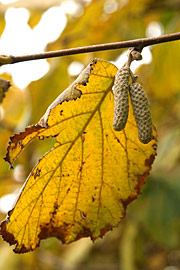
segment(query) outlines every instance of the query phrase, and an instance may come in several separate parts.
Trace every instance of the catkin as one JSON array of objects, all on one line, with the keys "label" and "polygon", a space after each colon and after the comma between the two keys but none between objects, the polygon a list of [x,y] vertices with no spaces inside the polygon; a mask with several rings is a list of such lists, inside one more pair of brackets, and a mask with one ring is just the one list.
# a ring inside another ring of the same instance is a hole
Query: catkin
[{"label": "catkin", "polygon": [[129,109],[128,96],[128,86],[130,74],[130,68],[125,66],[118,70],[115,77],[113,93],[114,95],[114,102],[115,104],[114,111],[113,128],[117,131],[123,130],[126,124],[128,116]]},{"label": "catkin", "polygon": [[129,85],[129,89],[131,101],[133,109],[134,116],[137,124],[138,131],[138,135],[139,139],[142,143],[146,144],[151,141],[153,137],[152,130],[152,121],[151,114],[147,97],[143,89],[142,85],[141,85],[138,83],[133,83]]}]

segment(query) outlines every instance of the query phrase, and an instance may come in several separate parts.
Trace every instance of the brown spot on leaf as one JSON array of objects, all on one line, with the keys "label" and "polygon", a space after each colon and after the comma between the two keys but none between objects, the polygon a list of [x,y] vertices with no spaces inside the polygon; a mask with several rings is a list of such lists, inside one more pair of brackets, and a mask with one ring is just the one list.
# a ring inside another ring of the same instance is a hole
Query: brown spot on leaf
[{"label": "brown spot on leaf", "polygon": [[8,216],[10,217],[12,215],[14,208],[8,211]]},{"label": "brown spot on leaf", "polygon": [[76,239],[77,240],[78,240],[84,237],[90,237],[88,236],[92,237],[92,233],[89,228],[88,228],[84,226],[83,225],[81,231],[77,234]]},{"label": "brown spot on leaf", "polygon": [[36,172],[34,176],[34,180],[35,179],[40,176],[41,171],[42,170],[37,168]]},{"label": "brown spot on leaf", "polygon": [[[101,228],[100,234],[101,239],[107,232],[113,229],[112,225],[108,224],[106,224],[106,225],[102,230]],[[96,238],[95,238],[91,240],[96,240]]]},{"label": "brown spot on leaf", "polygon": [[145,165],[150,168],[151,168],[151,166],[155,158],[155,154],[154,156],[153,154],[149,157],[150,158],[145,160]]},{"label": "brown spot on leaf", "polygon": [[46,224],[39,226],[41,227],[41,231],[38,236],[40,240],[43,239],[45,239],[49,237],[56,237],[61,240],[62,243],[65,243],[66,238],[68,234],[68,230],[70,226],[69,224],[65,223],[64,224],[64,225],[59,227],[55,227],[50,223],[46,223]]},{"label": "brown spot on leaf", "polygon": [[39,140],[44,140],[44,136],[38,136]]}]

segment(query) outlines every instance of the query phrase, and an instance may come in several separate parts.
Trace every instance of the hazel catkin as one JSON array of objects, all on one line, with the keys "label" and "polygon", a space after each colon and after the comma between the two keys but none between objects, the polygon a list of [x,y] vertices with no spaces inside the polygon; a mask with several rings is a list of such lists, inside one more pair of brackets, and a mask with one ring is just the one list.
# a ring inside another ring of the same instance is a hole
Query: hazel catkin
[{"label": "hazel catkin", "polygon": [[117,71],[115,78],[114,85],[113,93],[114,95],[114,102],[115,106],[114,109],[114,113],[113,126],[114,130],[119,131],[123,130],[126,124],[128,116],[129,109],[128,96],[128,86],[130,74],[130,68],[126,66],[123,67]]},{"label": "hazel catkin", "polygon": [[133,83],[129,85],[129,89],[130,97],[133,109],[133,113],[135,118],[138,130],[138,135],[139,139],[142,143],[146,144],[151,141],[153,137],[152,130],[152,121],[150,109],[148,99],[146,95],[142,86],[138,83]]}]

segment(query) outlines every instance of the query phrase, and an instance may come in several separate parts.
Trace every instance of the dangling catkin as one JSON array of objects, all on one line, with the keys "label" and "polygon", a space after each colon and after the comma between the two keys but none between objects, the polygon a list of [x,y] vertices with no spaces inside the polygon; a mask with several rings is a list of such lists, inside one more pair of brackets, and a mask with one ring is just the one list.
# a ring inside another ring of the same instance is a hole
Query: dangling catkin
[{"label": "dangling catkin", "polygon": [[129,89],[131,101],[133,109],[134,116],[137,124],[138,131],[138,135],[139,139],[142,143],[146,144],[151,141],[153,137],[152,130],[152,121],[151,114],[147,97],[143,89],[142,85],[141,85],[138,83],[133,83],[129,85]]},{"label": "dangling catkin", "polygon": [[125,66],[118,70],[115,77],[113,93],[114,93],[114,102],[115,104],[114,111],[113,128],[117,131],[123,130],[126,124],[128,116],[129,109],[128,96],[128,85],[130,74],[130,68]]}]

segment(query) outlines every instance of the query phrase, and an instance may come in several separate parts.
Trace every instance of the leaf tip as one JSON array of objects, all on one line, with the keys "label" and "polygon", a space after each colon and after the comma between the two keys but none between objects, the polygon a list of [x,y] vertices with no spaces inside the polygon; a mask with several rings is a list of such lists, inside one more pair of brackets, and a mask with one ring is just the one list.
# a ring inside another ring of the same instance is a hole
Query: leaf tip
[{"label": "leaf tip", "polygon": [[[1,222],[0,227],[0,234],[2,237],[4,241],[8,242],[11,247],[11,245],[15,245],[15,246],[13,250],[14,252],[18,254],[25,253],[30,252],[28,251],[32,251],[35,249],[31,247],[27,248],[26,248],[24,244],[22,244],[20,245],[12,233],[8,232],[6,227],[9,222],[9,218],[13,210],[13,209],[9,211],[8,214],[9,215],[5,220]],[[38,245],[35,247],[36,248]]]},{"label": "leaf tip", "polygon": [[10,160],[9,151],[10,150],[8,150],[10,146],[10,141],[9,144],[7,148],[7,152],[5,157],[3,158],[4,160],[5,161],[9,163],[9,170],[13,169],[14,168]]},{"label": "leaf tip", "polygon": [[14,237],[13,234],[12,234],[8,232],[7,233],[6,226],[9,222],[9,216],[8,218],[1,222],[0,229],[0,235],[2,236],[3,240],[7,242],[11,245],[17,244],[17,242]]}]

